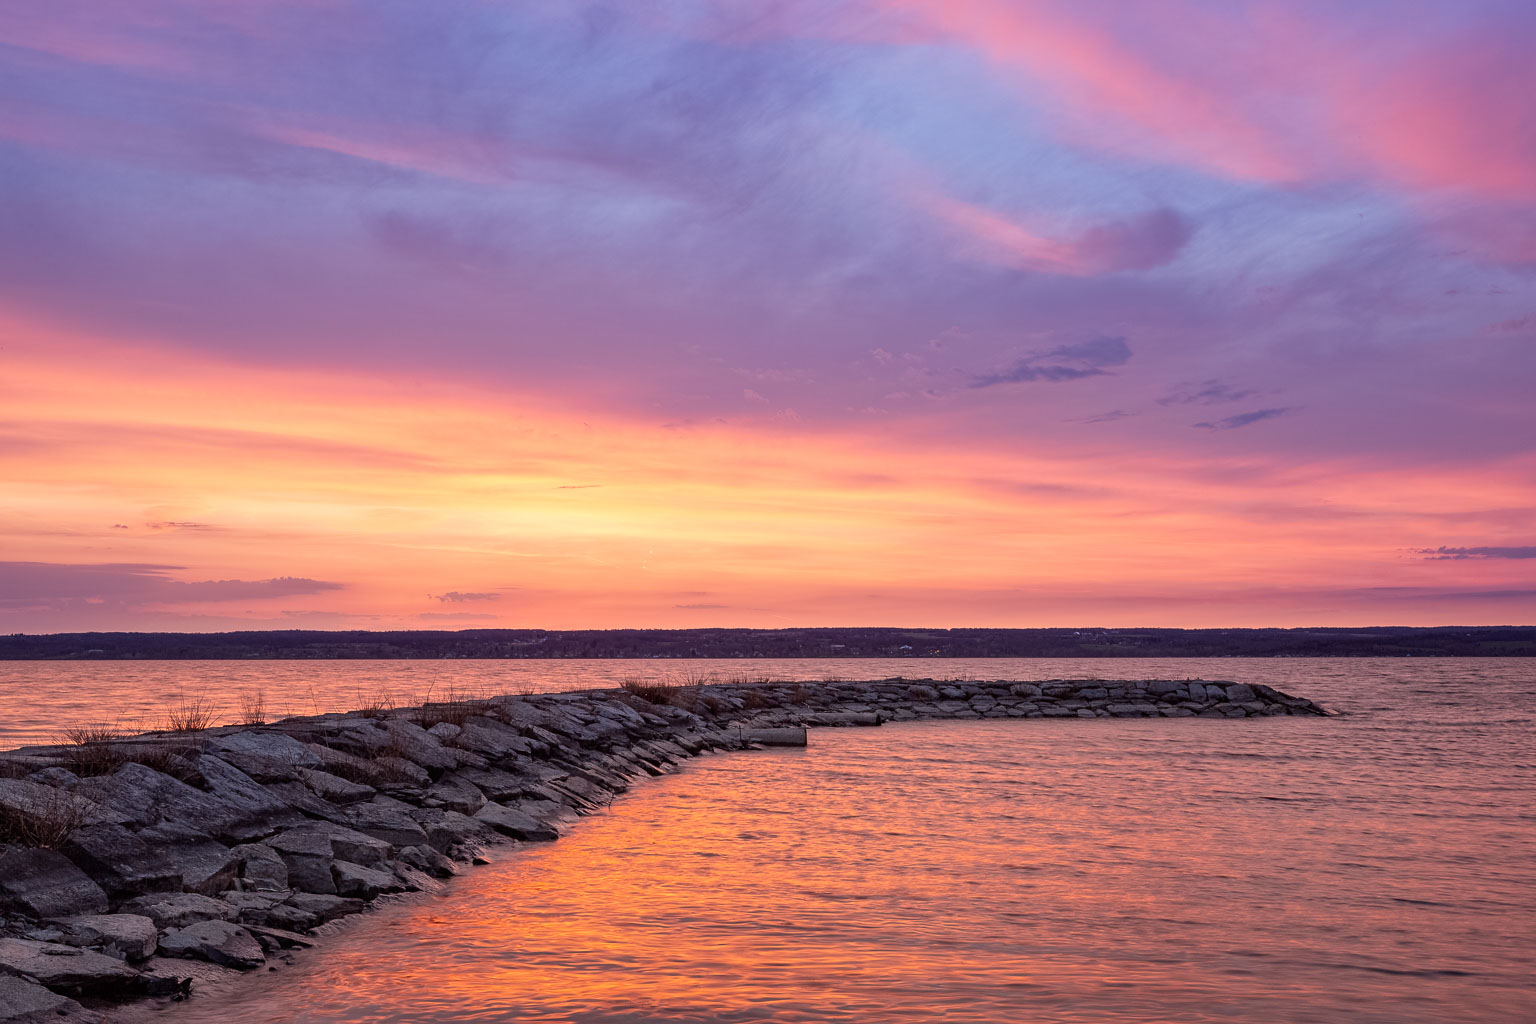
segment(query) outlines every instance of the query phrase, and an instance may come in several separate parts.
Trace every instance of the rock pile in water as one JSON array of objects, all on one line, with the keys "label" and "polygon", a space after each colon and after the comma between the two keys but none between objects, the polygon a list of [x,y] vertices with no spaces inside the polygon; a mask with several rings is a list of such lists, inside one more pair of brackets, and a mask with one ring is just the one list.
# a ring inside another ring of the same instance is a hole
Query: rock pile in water
[{"label": "rock pile in water", "polygon": [[187,992],[189,959],[236,971],[254,969],[311,944],[314,930],[389,894],[432,891],[498,843],[554,841],[576,816],[602,807],[637,778],[663,774],[694,754],[767,745],[805,745],[804,727],[940,718],[1245,717],[1325,713],[1313,703],[1264,686],[1196,681],[939,682],[893,679],[874,682],[777,683],[646,686],[296,718],[269,724],[93,741],[0,754],[0,1023],[92,1016],[81,1004]]}]

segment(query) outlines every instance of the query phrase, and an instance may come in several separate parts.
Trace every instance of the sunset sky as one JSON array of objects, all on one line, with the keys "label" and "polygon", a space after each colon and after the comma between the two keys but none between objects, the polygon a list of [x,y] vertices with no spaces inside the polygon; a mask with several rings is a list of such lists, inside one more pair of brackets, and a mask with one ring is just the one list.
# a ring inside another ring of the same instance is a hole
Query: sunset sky
[{"label": "sunset sky", "polygon": [[0,630],[878,625],[1188,626],[1534,623],[1536,611],[1536,7],[1526,0],[1062,0],[612,0],[25,0],[0,5]]}]

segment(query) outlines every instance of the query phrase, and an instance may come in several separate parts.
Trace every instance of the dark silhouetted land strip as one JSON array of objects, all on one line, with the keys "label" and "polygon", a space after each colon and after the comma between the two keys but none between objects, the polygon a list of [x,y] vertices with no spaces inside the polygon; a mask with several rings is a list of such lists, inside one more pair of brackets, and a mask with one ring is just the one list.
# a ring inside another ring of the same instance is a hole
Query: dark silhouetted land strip
[{"label": "dark silhouetted land strip", "polygon": [[1395,627],[1244,629],[1085,628],[1081,629],[937,629],[869,628],[540,630],[536,629],[479,629],[456,631],[258,631],[215,633],[126,633],[20,634],[0,637],[0,660],[139,659],[739,658],[932,657],[971,658],[1237,657],[1453,657],[1536,656],[1536,626],[1501,627]]}]

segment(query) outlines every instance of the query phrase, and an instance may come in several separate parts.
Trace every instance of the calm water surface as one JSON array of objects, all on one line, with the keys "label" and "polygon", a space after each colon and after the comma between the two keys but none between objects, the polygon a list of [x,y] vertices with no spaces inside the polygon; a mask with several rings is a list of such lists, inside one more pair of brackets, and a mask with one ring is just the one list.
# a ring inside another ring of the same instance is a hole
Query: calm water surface
[{"label": "calm water surface", "polygon": [[[973,676],[1218,677],[1272,683],[1349,713],[1332,719],[979,721],[814,732],[810,749],[712,756],[637,788],[554,845],[507,852],[433,898],[370,915],[284,972],[244,979],[227,995],[139,1013],[166,1023],[530,1021],[617,1024],[1124,1022],[1525,1022],[1534,1019],[1531,985],[1536,962],[1536,701],[1532,662],[1515,660],[1293,660],[954,663]],[[884,665],[801,664],[802,674],[885,675]]]}]

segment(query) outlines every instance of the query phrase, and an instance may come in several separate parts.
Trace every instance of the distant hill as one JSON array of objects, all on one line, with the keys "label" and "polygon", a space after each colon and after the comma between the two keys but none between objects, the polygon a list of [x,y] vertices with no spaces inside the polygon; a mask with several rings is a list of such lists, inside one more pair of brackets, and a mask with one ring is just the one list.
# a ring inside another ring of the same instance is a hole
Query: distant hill
[{"label": "distant hill", "polygon": [[1244,629],[1085,628],[1081,629],[956,629],[846,628],[627,630],[476,629],[457,631],[324,631],[292,630],[213,633],[126,633],[20,634],[0,637],[0,660],[243,659],[634,658],[1022,657],[1035,658],[1112,657],[1368,657],[1445,657],[1536,656],[1536,627],[1399,627]]}]

